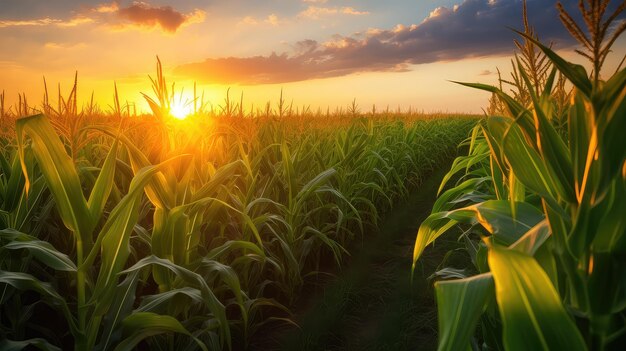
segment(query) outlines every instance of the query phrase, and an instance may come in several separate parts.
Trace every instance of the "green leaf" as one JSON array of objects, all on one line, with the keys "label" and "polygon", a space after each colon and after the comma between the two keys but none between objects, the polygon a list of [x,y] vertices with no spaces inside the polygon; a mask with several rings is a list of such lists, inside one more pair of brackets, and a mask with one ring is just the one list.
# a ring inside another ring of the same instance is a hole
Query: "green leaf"
[{"label": "green leaf", "polygon": [[155,166],[150,166],[142,169],[132,180],[129,191],[115,207],[103,227],[85,265],[88,268],[96,254],[97,250],[101,250],[101,263],[97,281],[91,301],[96,304],[96,314],[101,314],[106,311],[113,297],[113,292],[117,284],[117,274],[125,267],[130,251],[129,239],[139,216],[139,207],[144,189],[154,175],[175,158],[173,158]]},{"label": "green leaf", "polygon": [[548,172],[538,153],[527,142],[518,126],[503,118],[490,118],[487,123],[490,131],[500,142],[507,161],[513,169],[518,179],[528,188],[544,197],[553,197],[552,192],[553,187],[551,181],[548,177]]},{"label": "green leaf", "polygon": [[113,186],[115,173],[115,168],[117,157],[118,142],[115,141],[110,150],[105,160],[92,190],[88,201],[88,205],[92,220],[96,222],[99,221]]},{"label": "green leaf", "polygon": [[412,270],[414,270],[417,261],[423,252],[426,246],[433,242],[448,230],[458,223],[457,221],[451,219],[447,216],[449,212],[438,212],[430,215],[425,219],[419,227],[414,247]]},{"label": "green leaf", "polygon": [[477,323],[489,300],[494,298],[494,284],[491,272],[463,279],[443,281],[436,282],[435,287],[438,310],[439,332],[439,351],[449,350],[451,351],[468,349],[470,345],[470,340],[474,333]]},{"label": "green leaf", "polygon": [[49,304],[59,309],[65,317],[68,323],[73,335],[79,335],[80,332],[66,302],[63,298],[54,288],[51,284],[43,282],[30,274],[18,272],[11,272],[0,270],[0,283],[5,283],[19,290],[25,291],[29,290],[34,291],[40,294],[44,300],[48,301]]},{"label": "green leaf", "polygon": [[517,213],[513,218],[510,202],[506,200],[489,200],[484,202],[451,211],[434,213],[427,217],[421,225],[418,231],[414,249],[413,266],[423,251],[425,247],[436,239],[457,223],[480,224],[501,243],[507,245],[512,244],[531,228],[545,218],[542,212],[526,202],[518,202],[514,203]]},{"label": "green leaf", "polygon": [[191,202],[196,201],[206,197],[213,197],[217,191],[218,188],[224,184],[229,180],[235,177],[241,168],[244,164],[241,160],[237,160],[221,167],[212,176],[210,180],[204,184],[202,186],[199,190],[194,193]]},{"label": "green leaf", "polygon": [[28,241],[14,241],[9,243],[4,246],[5,249],[16,250],[24,249],[29,251],[36,259],[52,269],[62,271],[76,272],[77,268],[67,255],[58,251],[48,242],[37,240],[30,240]]},{"label": "green leaf", "polygon": [[509,247],[526,254],[533,256],[536,252],[551,235],[550,227],[548,221],[544,219],[529,230],[518,240],[513,244]]},{"label": "green leaf", "polygon": [[154,295],[151,295],[143,297],[140,305],[137,309],[137,312],[152,312],[157,313],[165,311],[167,310],[163,307],[171,303],[173,298],[178,295],[183,295],[188,297],[193,302],[199,304],[203,304],[202,292],[198,289],[187,287],[182,287],[184,288],[175,289]]},{"label": "green leaf", "polygon": [[127,274],[154,265],[165,268],[169,270],[192,287],[196,287],[200,289],[203,298],[209,309],[220,323],[220,329],[222,336],[222,340],[226,341],[230,350],[231,346],[231,339],[229,326],[225,311],[224,305],[219,301],[202,276],[185,268],[175,264],[168,260],[151,255],[142,259],[128,269],[118,274]]},{"label": "green leaf", "polygon": [[546,55],[565,77],[569,79],[575,87],[589,97],[592,91],[592,84],[584,67],[580,65],[567,62],[548,47],[545,46],[533,37],[522,32],[516,31],[519,34],[537,46]]},{"label": "green leaf", "polygon": [[503,323],[503,340],[506,350],[586,350],[585,343],[575,324],[567,313],[558,294],[548,276],[531,256],[492,244],[489,251],[488,262],[495,281],[497,303]]},{"label": "green leaf", "polygon": [[[4,174],[7,181],[6,192],[3,200],[2,207],[6,212],[13,212],[18,205],[24,189],[26,178],[25,178],[21,168],[20,157],[13,156],[12,166],[8,169],[8,165],[3,162]],[[3,161],[4,157],[2,157]]]},{"label": "green leaf", "polygon": [[0,341],[0,350],[9,351],[19,351],[28,348],[36,348],[40,350],[47,351],[61,351],[61,348],[51,344],[47,340],[40,338],[32,338],[32,339],[16,341],[7,339]]},{"label": "green leaf", "polygon": [[25,158],[25,148],[24,135],[27,134],[31,140],[31,149],[37,161],[48,186],[55,200],[59,214],[65,226],[77,235],[77,240],[88,245],[92,242],[91,233],[94,226],[91,222],[91,218],[86,201],[83,195],[81,184],[72,159],[67,155],[65,148],[48,119],[44,115],[40,114],[16,120],[16,134],[22,170],[26,176],[26,182],[25,186],[27,193],[30,187],[30,181],[28,177],[28,169]]},{"label": "green leaf", "polygon": [[138,343],[148,337],[166,333],[178,333],[190,336],[195,340],[197,344],[202,350],[207,351],[206,345],[198,339],[192,336],[190,332],[177,320],[170,316],[160,315],[148,312],[137,312],[125,318],[122,323],[124,330],[131,335],[125,339],[116,346],[115,351],[130,351],[134,350]]},{"label": "green leaf", "polygon": [[[534,111],[535,125],[537,129],[537,147],[547,168],[554,174],[554,181],[560,185],[554,190],[560,190],[559,195],[568,202],[575,203],[576,201],[574,182],[573,167],[569,152],[566,145],[547,117],[551,115],[552,104],[549,97],[537,97],[535,93],[529,78],[523,69],[519,71],[526,83],[532,99],[534,107]],[[522,65],[518,60],[518,66]]]},{"label": "green leaf", "polygon": [[[490,92],[497,95],[506,105],[513,118],[524,130],[531,138],[535,138],[535,127],[529,112],[527,109],[514,99],[499,89],[493,86],[477,83],[471,83],[453,82],[455,83],[474,88]],[[512,118],[506,118],[510,120]],[[488,120],[492,118],[491,116]]]},{"label": "green leaf", "polygon": [[137,271],[128,275],[115,291],[115,295],[112,303],[104,318],[100,341],[95,350],[100,350],[104,351],[109,350],[111,345],[121,338],[121,323],[125,318],[131,314],[136,294],[136,290],[139,275]]},{"label": "green leaf", "polygon": [[228,241],[222,245],[211,250],[205,257],[206,259],[215,260],[219,259],[224,255],[228,254],[235,250],[249,251],[261,257],[265,257],[265,253],[260,247],[253,243],[248,241]]}]

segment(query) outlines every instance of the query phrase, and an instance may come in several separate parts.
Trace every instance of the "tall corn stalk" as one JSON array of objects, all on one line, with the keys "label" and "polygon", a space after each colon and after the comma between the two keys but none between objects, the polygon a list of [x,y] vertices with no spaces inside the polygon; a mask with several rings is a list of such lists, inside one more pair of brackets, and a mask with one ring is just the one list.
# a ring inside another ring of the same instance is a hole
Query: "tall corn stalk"
[{"label": "tall corn stalk", "polygon": [[[442,281],[435,284],[439,312],[440,350],[453,350],[468,347],[478,321],[482,326],[482,339],[489,347],[516,350],[538,349],[601,350],[617,347],[624,338],[626,327],[623,318],[626,306],[626,223],[623,214],[626,209],[626,149],[617,134],[626,127],[626,72],[623,68],[606,81],[600,80],[600,70],[612,44],[625,29],[623,22],[610,33],[611,25],[626,6],[623,2],[603,21],[609,1],[580,1],[580,6],[591,38],[587,38],[559,3],[558,9],[564,24],[589,52],[578,52],[592,61],[593,71],[590,76],[583,67],[566,61],[527,33],[518,33],[544,53],[555,67],[540,88],[528,71],[533,65],[516,61],[519,77],[529,95],[530,107],[497,88],[481,84],[462,84],[494,93],[507,108],[509,117],[489,116],[473,133],[470,151],[485,150],[459,159],[455,164],[464,165],[469,174],[459,184],[443,193],[435,204],[432,214],[422,223],[416,238],[414,262],[418,260],[426,246],[456,224],[470,224],[478,234],[478,241],[470,230],[463,236],[479,275],[463,279]],[[551,122],[555,113],[553,91],[557,70],[575,87],[567,111],[567,132],[564,137]],[[464,168],[454,166],[447,178]]]}]

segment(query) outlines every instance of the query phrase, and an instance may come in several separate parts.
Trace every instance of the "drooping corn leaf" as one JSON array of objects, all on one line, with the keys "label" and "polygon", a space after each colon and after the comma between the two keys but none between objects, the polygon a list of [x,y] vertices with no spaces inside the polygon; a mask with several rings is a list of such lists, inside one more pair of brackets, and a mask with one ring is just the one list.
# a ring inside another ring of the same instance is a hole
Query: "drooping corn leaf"
[{"label": "drooping corn leaf", "polygon": [[25,340],[13,340],[5,339],[0,342],[0,349],[6,351],[22,351],[20,350],[35,348],[44,351],[61,351],[62,349],[56,346],[51,344],[46,340],[42,338],[33,338]]},{"label": "drooping corn leaf", "polygon": [[586,350],[585,343],[579,331],[563,306],[560,298],[548,276],[532,257],[517,251],[501,247],[496,244],[492,244],[489,250],[488,261],[495,283],[497,303],[503,323],[503,341],[507,350]]},{"label": "drooping corn leaf", "polygon": [[130,335],[116,346],[115,351],[130,351],[134,350],[137,344],[148,337],[166,333],[178,333],[187,335],[195,340],[197,344],[203,351],[207,351],[206,345],[201,341],[193,336],[178,320],[170,316],[156,314],[148,312],[136,312],[125,318],[122,323],[123,327]]},{"label": "drooping corn leaf", "polygon": [[49,267],[55,270],[72,272],[76,272],[77,268],[73,261],[65,254],[60,252],[49,243],[48,242],[34,239],[35,240],[23,241],[13,241],[3,246],[3,248],[13,250],[18,250],[22,249],[27,250],[39,261]]},{"label": "drooping corn leaf", "polygon": [[439,330],[439,351],[449,350],[451,351],[468,349],[470,345],[470,339],[473,335],[479,319],[489,299],[494,299],[494,285],[491,273],[483,274],[463,279],[442,281],[438,281],[435,285],[438,312]]},{"label": "drooping corn leaf", "polygon": [[136,264],[119,274],[127,274],[154,265],[168,269],[190,286],[198,288],[202,293],[203,299],[208,307],[220,324],[220,332],[222,335],[222,342],[226,342],[230,350],[231,344],[230,330],[224,306],[217,298],[202,276],[185,268],[175,264],[168,260],[151,255],[140,260]]}]

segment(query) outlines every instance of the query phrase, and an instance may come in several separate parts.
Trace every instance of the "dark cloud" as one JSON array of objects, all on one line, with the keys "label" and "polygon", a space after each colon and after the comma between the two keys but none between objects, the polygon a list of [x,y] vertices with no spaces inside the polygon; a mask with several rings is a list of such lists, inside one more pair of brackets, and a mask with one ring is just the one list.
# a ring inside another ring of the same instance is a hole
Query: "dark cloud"
[{"label": "dark cloud", "polygon": [[[445,61],[450,61],[473,57],[481,57],[510,54],[514,48],[513,41],[518,36],[506,27],[522,28],[522,0],[465,0],[459,5],[449,8],[441,7],[435,10],[419,25],[401,26],[388,30],[373,30],[347,37],[338,36],[325,43],[306,40],[295,45],[293,54],[276,54],[244,58],[211,58],[202,62],[186,64],[177,68],[175,73],[206,82],[228,84],[249,84],[282,83],[317,78],[336,77],[358,72],[377,71],[400,71],[409,69],[409,65]],[[553,42],[557,49],[572,47],[575,43],[561,25],[555,7],[556,1],[529,0],[527,4],[530,21],[544,42]],[[562,1],[571,13],[576,13],[577,0]]]}]

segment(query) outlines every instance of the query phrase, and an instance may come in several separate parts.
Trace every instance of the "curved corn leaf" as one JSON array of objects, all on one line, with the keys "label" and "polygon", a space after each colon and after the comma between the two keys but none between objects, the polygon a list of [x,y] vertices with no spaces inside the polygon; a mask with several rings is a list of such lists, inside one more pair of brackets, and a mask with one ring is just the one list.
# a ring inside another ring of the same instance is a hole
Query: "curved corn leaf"
[{"label": "curved corn leaf", "polygon": [[565,77],[569,79],[575,87],[587,96],[590,97],[592,92],[592,82],[589,80],[588,75],[584,67],[580,65],[567,62],[548,47],[545,46],[531,36],[519,31],[514,31],[521,35],[538,47],[546,55]]},{"label": "curved corn leaf", "polygon": [[510,202],[506,200],[490,200],[481,203],[450,211],[434,213],[427,217],[421,225],[418,231],[414,249],[413,266],[423,251],[425,247],[457,223],[480,224],[494,237],[496,241],[505,245],[511,245],[530,229],[544,219],[542,212],[526,202],[515,202],[516,215],[514,218]]},{"label": "curved corn leaf", "polygon": [[91,216],[85,199],[83,195],[80,181],[73,161],[67,154],[64,146],[47,118],[40,114],[16,120],[16,134],[22,170],[26,177],[25,189],[27,193],[30,188],[30,182],[28,175],[28,169],[25,158],[25,145],[24,136],[28,135],[31,140],[31,149],[37,161],[48,186],[55,200],[59,214],[65,226],[76,234],[76,239],[88,246],[92,242],[91,233],[95,225],[91,220]]},{"label": "curved corn leaf", "polygon": [[548,221],[544,219],[529,230],[520,238],[516,242],[509,247],[512,249],[514,249],[529,255],[533,256],[536,252],[551,235],[550,227]]},{"label": "curved corn leaf", "polygon": [[[455,83],[466,86],[490,92],[497,95],[507,106],[513,118],[506,118],[509,120],[515,120],[523,129],[526,134],[534,141],[535,139],[535,127],[529,112],[527,109],[514,99],[499,89],[493,86],[477,83],[472,83],[454,82]],[[491,116],[488,120],[492,118]]]},{"label": "curved corn leaf", "polygon": [[467,278],[436,282],[435,287],[438,311],[439,331],[439,340],[438,351],[448,350],[452,351],[468,349],[470,345],[470,339],[473,335],[479,319],[489,300],[494,299],[494,284],[491,272]]},{"label": "curved corn leaf", "polygon": [[203,304],[202,292],[198,289],[187,287],[182,287],[184,288],[175,289],[154,295],[144,296],[140,305],[135,312],[146,312],[161,313],[166,310],[167,305],[171,303],[173,298],[178,295],[183,295],[188,297],[193,302],[197,304]]},{"label": "curved corn leaf", "polygon": [[32,339],[18,341],[14,340],[9,340],[7,339],[0,341],[0,350],[9,351],[19,351],[27,348],[30,349],[35,348],[44,351],[61,351],[62,349],[54,345],[50,344],[47,340],[40,338],[30,338]]},{"label": "curved corn leaf", "polygon": [[58,251],[48,242],[37,240],[31,240],[27,241],[13,241],[3,246],[4,249],[17,250],[24,249],[29,251],[38,261],[55,270],[72,272],[76,272],[77,268],[67,255]]},{"label": "curved corn leaf", "polygon": [[211,260],[217,260],[223,256],[229,254],[235,250],[249,251],[261,257],[265,257],[265,253],[260,247],[253,243],[248,241],[228,241],[222,245],[213,249],[206,254],[204,258]]},{"label": "curved corn leaf", "polygon": [[138,343],[148,337],[166,333],[178,333],[186,335],[194,339],[199,347],[204,351],[207,351],[206,345],[201,341],[193,336],[178,320],[170,316],[156,314],[148,312],[138,312],[126,317],[122,323],[124,329],[131,335],[118,344],[114,351],[130,351],[134,350]]},{"label": "curved corn leaf", "polygon": [[66,302],[63,298],[54,288],[51,284],[43,282],[30,274],[18,272],[11,272],[0,270],[0,283],[5,283],[21,291],[30,290],[38,293],[53,306],[59,308],[65,317],[68,323],[73,335],[80,335],[80,332]]},{"label": "curved corn leaf", "polygon": [[134,265],[126,270],[118,274],[127,274],[154,265],[165,268],[169,270],[192,287],[197,287],[202,292],[202,296],[209,309],[220,323],[221,340],[226,341],[229,349],[231,349],[231,341],[229,325],[226,315],[224,306],[217,298],[202,276],[183,267],[177,265],[168,260],[151,255],[140,260]]},{"label": "curved corn leaf", "polygon": [[576,326],[564,308],[558,294],[547,275],[532,257],[514,250],[503,248],[497,245],[492,245],[489,250],[488,261],[495,282],[497,303],[503,323],[503,339],[506,350],[586,350],[584,341]]}]

